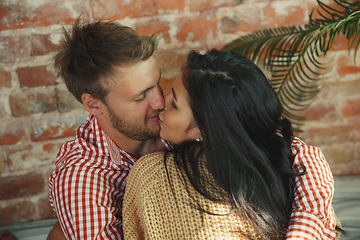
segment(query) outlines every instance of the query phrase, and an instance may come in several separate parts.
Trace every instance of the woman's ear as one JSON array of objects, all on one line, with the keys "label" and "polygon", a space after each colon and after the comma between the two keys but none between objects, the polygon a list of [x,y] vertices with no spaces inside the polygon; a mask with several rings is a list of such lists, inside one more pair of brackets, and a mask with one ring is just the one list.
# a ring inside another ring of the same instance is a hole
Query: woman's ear
[{"label": "woman's ear", "polygon": [[190,130],[190,138],[192,139],[196,139],[198,141],[202,141],[202,135],[200,130],[197,126],[191,129]]},{"label": "woman's ear", "polygon": [[101,104],[99,99],[94,98],[93,96],[87,93],[83,93],[81,97],[83,104],[86,110],[90,113],[96,116],[100,115],[103,113],[101,108],[100,105]]}]

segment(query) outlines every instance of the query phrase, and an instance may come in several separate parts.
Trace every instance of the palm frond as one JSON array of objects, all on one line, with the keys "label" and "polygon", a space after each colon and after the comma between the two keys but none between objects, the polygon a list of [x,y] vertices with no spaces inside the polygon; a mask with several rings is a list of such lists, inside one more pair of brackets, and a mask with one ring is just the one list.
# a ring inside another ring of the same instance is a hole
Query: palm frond
[{"label": "palm frond", "polygon": [[354,61],[356,56],[356,51],[359,47],[360,43],[359,39],[360,15],[360,1],[352,2],[348,0],[333,0],[337,7],[331,7],[317,0],[319,7],[316,11],[320,17],[315,19],[313,18],[314,10],[309,14],[309,23],[303,27],[299,26],[292,26],[261,30],[239,38],[224,46],[222,50],[230,50],[241,53],[257,64],[265,67],[271,74],[269,81],[277,93],[284,107],[284,115],[290,119],[295,126],[300,126],[305,119],[294,112],[305,110],[312,103],[320,89],[322,77],[331,69],[332,63],[321,59],[331,50],[335,39],[342,34],[347,37],[349,51],[355,47]]}]

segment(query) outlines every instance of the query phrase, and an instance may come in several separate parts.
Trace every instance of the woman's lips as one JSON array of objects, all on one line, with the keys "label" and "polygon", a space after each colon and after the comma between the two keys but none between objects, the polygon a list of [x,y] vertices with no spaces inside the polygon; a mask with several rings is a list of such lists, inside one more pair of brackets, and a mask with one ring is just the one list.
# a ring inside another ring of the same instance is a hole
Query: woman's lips
[{"label": "woman's lips", "polygon": [[160,124],[163,122],[160,117],[160,113],[159,115],[158,122]]}]

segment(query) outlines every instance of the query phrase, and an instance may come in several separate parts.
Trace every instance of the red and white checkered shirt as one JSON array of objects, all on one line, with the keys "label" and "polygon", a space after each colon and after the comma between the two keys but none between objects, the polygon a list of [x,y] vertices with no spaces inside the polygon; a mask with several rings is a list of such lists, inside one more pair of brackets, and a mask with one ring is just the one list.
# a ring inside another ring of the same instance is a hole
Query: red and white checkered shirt
[{"label": "red and white checkered shirt", "polygon": [[[138,156],[133,156],[119,148],[107,135],[101,128],[94,116],[90,115],[84,123],[78,128],[75,140],[64,143],[61,147],[58,153],[55,169],[51,175],[49,181],[49,187],[50,191],[49,198],[51,206],[56,212],[63,231],[67,239],[121,239],[122,235],[122,222],[121,218],[122,204],[127,177],[130,170],[137,160]],[[172,147],[169,142],[163,141],[164,145],[168,148]]]},{"label": "red and white checkered shirt", "polygon": [[[121,218],[122,204],[127,177],[130,170],[139,156],[133,156],[120,149],[116,145],[102,130],[95,117],[90,115],[84,123],[79,127],[75,140],[64,143],[60,148],[57,158],[55,170],[51,175],[49,181],[50,195],[49,193],[50,204],[57,213],[60,224],[67,239],[122,239],[122,222]],[[298,138],[294,138],[292,152],[295,157],[293,165],[301,165],[306,167],[305,174],[296,178],[296,185],[294,195],[293,209],[286,239],[335,239],[335,218],[331,203],[334,183],[330,169],[320,149],[312,146],[307,145]],[[162,141],[168,149],[173,146],[168,142]]]},{"label": "red and white checkered shirt", "polygon": [[294,166],[304,166],[306,169],[305,174],[296,178],[295,183],[294,199],[291,217],[287,232],[286,239],[326,240],[331,239],[335,239],[336,235],[336,229],[335,231],[336,222],[334,213],[331,202],[333,197],[334,189],[334,180],[329,166],[325,159],[323,154],[319,148],[305,144],[301,139],[294,137],[292,144],[292,153],[294,157]]}]

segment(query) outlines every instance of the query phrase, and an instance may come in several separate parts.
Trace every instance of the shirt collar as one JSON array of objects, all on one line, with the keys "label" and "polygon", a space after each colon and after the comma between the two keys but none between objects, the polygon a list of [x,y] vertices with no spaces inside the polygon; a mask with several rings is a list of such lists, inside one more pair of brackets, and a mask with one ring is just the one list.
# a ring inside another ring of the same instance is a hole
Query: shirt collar
[{"label": "shirt collar", "polygon": [[139,157],[140,156],[135,156],[130,154],[118,147],[114,141],[104,132],[103,132],[105,140],[107,140],[105,142],[107,145],[107,147],[109,154],[110,157],[113,162],[118,165],[132,165],[136,162]]}]

